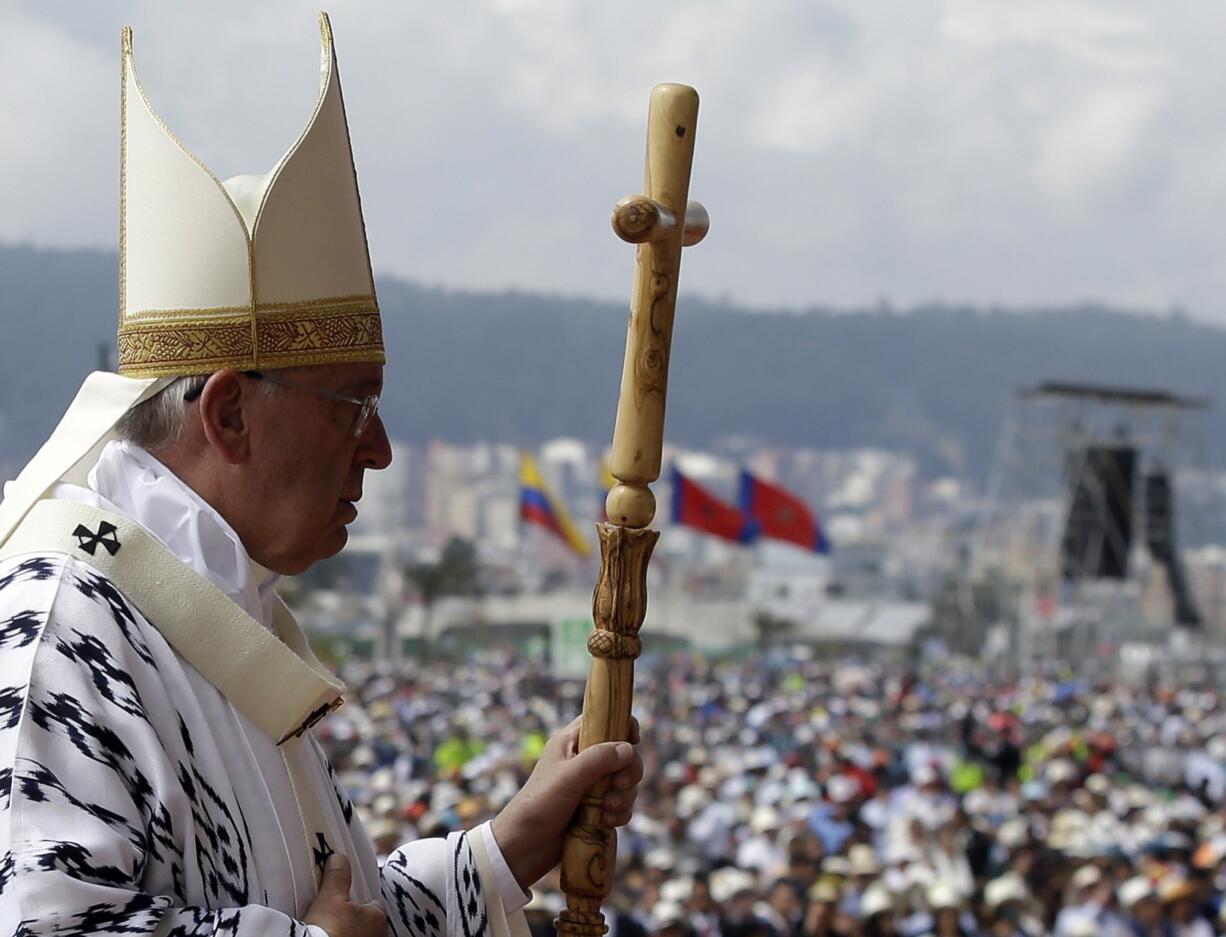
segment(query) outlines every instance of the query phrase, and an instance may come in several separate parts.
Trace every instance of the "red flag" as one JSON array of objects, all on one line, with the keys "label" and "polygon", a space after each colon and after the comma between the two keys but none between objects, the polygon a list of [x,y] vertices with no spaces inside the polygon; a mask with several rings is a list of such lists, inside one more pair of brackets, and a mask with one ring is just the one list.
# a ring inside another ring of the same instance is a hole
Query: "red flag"
[{"label": "red flag", "polygon": [[674,523],[691,527],[724,539],[741,543],[749,543],[758,536],[757,524],[736,508],[722,502],[695,482],[687,478],[674,466],[671,473],[672,481],[672,519]]},{"label": "red flag", "polygon": [[761,536],[790,542],[807,549],[828,554],[830,546],[817,520],[806,504],[798,497],[785,489],[762,481],[746,471],[741,471],[740,506],[745,515],[760,524]]}]

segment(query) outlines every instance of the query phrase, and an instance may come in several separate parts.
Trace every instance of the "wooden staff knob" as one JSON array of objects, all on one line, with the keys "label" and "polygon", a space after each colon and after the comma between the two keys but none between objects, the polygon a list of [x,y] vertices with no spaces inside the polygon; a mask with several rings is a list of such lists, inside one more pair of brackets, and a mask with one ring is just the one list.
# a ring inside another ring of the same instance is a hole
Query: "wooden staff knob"
[{"label": "wooden staff knob", "polygon": [[629,528],[646,528],[655,515],[656,503],[653,492],[647,486],[635,486],[624,484],[617,484],[611,488],[606,498],[606,514],[610,523]]},{"label": "wooden staff knob", "polygon": [[623,240],[630,243],[642,243],[662,240],[668,236],[675,227],[675,218],[670,211],[646,196],[636,195],[621,199],[614,207],[611,220],[614,232]]},{"label": "wooden staff knob", "polygon": [[687,247],[695,245],[703,240],[709,231],[710,219],[707,209],[698,201],[690,200],[687,205],[682,240],[683,247]]},{"label": "wooden staff knob", "polygon": [[[611,221],[614,232],[624,241],[635,244],[662,241],[668,239],[676,229],[676,217],[668,208],[645,196],[638,195],[625,197],[617,203],[613,209]],[[687,205],[681,244],[686,247],[699,243],[708,233],[710,223],[708,211],[699,202],[691,200]]]}]

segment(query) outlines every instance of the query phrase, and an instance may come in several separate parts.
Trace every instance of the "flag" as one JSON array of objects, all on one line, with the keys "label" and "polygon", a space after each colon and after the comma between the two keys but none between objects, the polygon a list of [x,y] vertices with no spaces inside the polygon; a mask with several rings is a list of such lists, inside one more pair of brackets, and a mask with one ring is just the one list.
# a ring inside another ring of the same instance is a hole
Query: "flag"
[{"label": "flag", "polygon": [[590,554],[590,546],[575,528],[562,504],[553,498],[546,485],[534,458],[529,453],[523,453],[521,459],[520,488],[520,520],[544,527],[560,539],[579,555],[586,556]]},{"label": "flag", "polygon": [[799,497],[780,487],[763,481],[746,471],[741,471],[740,508],[745,515],[759,523],[762,536],[789,542],[820,553],[829,553],[830,545],[813,513]]},{"label": "flag", "polygon": [[672,521],[734,542],[749,543],[757,537],[758,525],[735,507],[722,502],[695,482],[687,478],[674,466],[671,473],[672,487]]}]

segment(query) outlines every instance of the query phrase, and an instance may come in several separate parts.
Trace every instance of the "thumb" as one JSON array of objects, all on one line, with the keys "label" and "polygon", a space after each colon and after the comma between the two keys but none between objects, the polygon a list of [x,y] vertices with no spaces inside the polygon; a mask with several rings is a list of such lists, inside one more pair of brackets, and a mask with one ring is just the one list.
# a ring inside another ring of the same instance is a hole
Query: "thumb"
[{"label": "thumb", "polygon": [[630,743],[622,741],[600,743],[590,746],[565,763],[570,782],[576,787],[586,791],[603,778],[623,768],[632,761],[634,749]]},{"label": "thumb", "polygon": [[351,884],[351,867],[347,857],[339,853],[333,853],[328,859],[325,864],[318,892],[318,896],[344,901],[349,899]]}]

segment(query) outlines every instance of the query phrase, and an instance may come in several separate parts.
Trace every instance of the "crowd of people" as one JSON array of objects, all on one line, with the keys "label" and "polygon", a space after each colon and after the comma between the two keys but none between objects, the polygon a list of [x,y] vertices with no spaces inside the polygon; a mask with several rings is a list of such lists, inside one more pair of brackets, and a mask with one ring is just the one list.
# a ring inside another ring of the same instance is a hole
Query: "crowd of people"
[{"label": "crowd of people", "polygon": [[[1061,667],[1011,679],[974,668],[812,660],[767,654],[730,664],[681,655],[639,661],[634,709],[641,726],[645,775],[631,824],[619,832],[616,884],[606,910],[613,937],[823,937],[831,935],[1199,937],[1226,932],[1226,705],[1213,688],[1083,679]],[[352,703],[321,724],[319,734],[381,853],[410,838],[476,825],[496,812],[520,786],[549,734],[579,712],[583,686],[511,656],[495,655],[471,664],[347,669]],[[556,873],[534,889],[526,912],[536,937],[547,934],[564,903]]]}]

